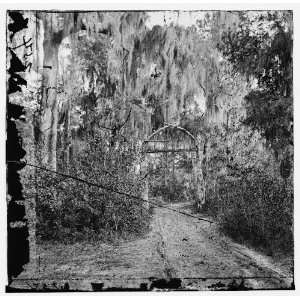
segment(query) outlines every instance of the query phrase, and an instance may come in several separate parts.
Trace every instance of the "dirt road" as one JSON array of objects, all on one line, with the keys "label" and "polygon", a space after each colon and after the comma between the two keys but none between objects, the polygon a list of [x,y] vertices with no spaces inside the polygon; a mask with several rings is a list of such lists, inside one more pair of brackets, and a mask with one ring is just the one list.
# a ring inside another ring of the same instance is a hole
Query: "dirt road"
[{"label": "dirt road", "polygon": [[[271,289],[290,288],[292,283],[292,274],[288,266],[276,265],[271,258],[260,254],[244,246],[239,245],[219,233],[216,225],[195,219],[164,209],[156,208],[154,212],[151,230],[144,239],[112,245],[101,244],[95,245],[87,245],[78,244],[70,246],[56,245],[43,246],[40,250],[38,264],[34,272],[25,272],[14,281],[13,286],[54,288],[63,286],[67,283],[67,287],[71,289],[78,289],[91,290],[93,285],[94,289],[125,288],[160,289],[168,288],[173,289],[210,290],[227,289]],[[184,203],[170,205],[174,209],[188,211]]]}]

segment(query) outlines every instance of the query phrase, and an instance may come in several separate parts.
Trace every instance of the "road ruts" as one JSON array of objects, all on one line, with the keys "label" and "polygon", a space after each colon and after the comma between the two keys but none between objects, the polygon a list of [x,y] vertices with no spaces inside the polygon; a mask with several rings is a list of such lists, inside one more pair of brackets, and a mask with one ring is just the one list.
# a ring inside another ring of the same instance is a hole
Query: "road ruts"
[{"label": "road ruts", "polygon": [[[48,245],[40,246],[39,265],[37,270],[24,272],[13,282],[13,286],[25,287],[62,286],[67,282],[71,289],[92,290],[92,283],[97,284],[103,289],[141,288],[145,290],[171,288],[190,290],[263,289],[273,289],[290,288],[292,283],[291,272],[286,268],[280,267],[273,263],[270,258],[260,254],[244,246],[234,243],[228,238],[220,234],[216,225],[185,216],[172,211],[155,207],[150,231],[144,238],[112,245],[100,243],[96,244],[78,244],[70,246],[60,245]],[[177,203],[169,206],[174,209],[188,211],[186,203]]]},{"label": "road ruts", "polygon": [[[157,212],[157,220],[162,238],[166,247],[166,257],[176,276],[182,279],[182,287],[186,289],[260,289],[274,289],[287,288],[291,287],[292,281],[290,270],[283,270],[270,262],[270,258],[262,255],[244,246],[238,245],[219,233],[216,224],[211,224],[176,214],[161,210]],[[173,208],[182,209],[183,204],[178,203],[172,206]]]}]

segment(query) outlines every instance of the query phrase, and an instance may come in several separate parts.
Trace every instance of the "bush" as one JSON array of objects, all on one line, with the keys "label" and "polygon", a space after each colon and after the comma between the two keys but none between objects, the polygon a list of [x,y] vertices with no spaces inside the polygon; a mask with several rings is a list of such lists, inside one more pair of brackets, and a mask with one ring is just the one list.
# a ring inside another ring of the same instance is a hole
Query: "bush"
[{"label": "bush", "polygon": [[[36,202],[37,222],[37,236],[39,240],[50,240],[72,242],[83,240],[93,240],[112,241],[118,238],[126,238],[141,234],[148,228],[150,221],[150,211],[143,207],[144,203],[133,198],[115,193],[110,190],[103,189],[72,179],[38,170],[37,171],[38,181],[36,187],[38,197]],[[88,143],[89,147],[76,155],[66,170],[64,165],[64,172],[108,188],[137,196],[140,196],[143,188],[142,182],[137,180],[133,169],[133,165],[137,154],[134,145],[124,145],[114,149],[106,150],[102,142],[96,139]]]},{"label": "bush", "polygon": [[218,218],[220,224],[221,230],[236,240],[248,242],[255,246],[259,246],[266,250],[271,254],[275,251],[293,251],[293,193],[292,184],[284,181],[280,178],[275,178],[256,170],[256,171],[237,179],[223,177],[217,181],[215,188],[208,188],[205,210]]}]

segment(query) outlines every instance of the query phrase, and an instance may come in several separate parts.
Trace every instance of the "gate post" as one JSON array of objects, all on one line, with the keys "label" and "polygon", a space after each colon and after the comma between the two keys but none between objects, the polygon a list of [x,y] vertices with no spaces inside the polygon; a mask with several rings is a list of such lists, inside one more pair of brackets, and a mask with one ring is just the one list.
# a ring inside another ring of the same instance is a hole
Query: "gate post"
[{"label": "gate post", "polygon": [[145,200],[143,204],[143,206],[147,209],[151,208],[150,207],[148,200],[149,198],[149,186],[148,177],[145,178],[144,189],[142,193],[142,197],[144,201]]},{"label": "gate post", "polygon": [[197,196],[196,201],[197,209],[200,211],[205,203],[205,182],[203,174],[202,166],[202,162],[204,158],[204,142],[201,136],[200,136],[198,137],[197,138],[197,147],[196,158],[193,162],[193,170],[194,182],[196,189]]},{"label": "gate post", "polygon": [[[143,152],[143,144],[141,140],[138,145],[139,149],[138,150],[138,155],[136,167],[136,173],[140,178],[146,174],[147,174],[148,166],[148,160],[146,156],[148,154],[144,153]],[[146,201],[143,201],[142,206],[147,209],[149,209],[150,206],[148,201],[149,197],[149,187],[148,176],[145,177],[143,181],[143,189],[141,193],[141,198]]]}]

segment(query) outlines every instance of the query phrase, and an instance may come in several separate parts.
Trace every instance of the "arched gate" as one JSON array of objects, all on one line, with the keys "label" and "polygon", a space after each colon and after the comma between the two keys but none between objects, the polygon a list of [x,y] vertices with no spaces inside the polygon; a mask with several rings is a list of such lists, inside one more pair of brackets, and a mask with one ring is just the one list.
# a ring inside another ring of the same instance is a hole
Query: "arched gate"
[{"label": "arched gate", "polygon": [[[152,133],[147,139],[143,141],[142,148],[142,159],[140,171],[144,174],[147,174],[149,167],[149,163],[155,161],[156,156],[161,155],[166,158],[165,161],[168,162],[168,155],[185,154],[192,162],[192,174],[193,184],[197,191],[196,194],[198,199],[191,199],[191,201],[196,201],[200,207],[204,202],[204,184],[201,165],[202,155],[201,146],[193,134],[184,128],[176,125],[172,125],[168,124]],[[145,187],[143,195],[144,200],[148,200],[149,194],[149,183],[148,178],[145,178]],[[168,164],[163,167],[169,169]],[[174,173],[174,166],[173,171]]]}]

